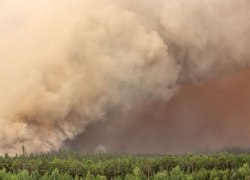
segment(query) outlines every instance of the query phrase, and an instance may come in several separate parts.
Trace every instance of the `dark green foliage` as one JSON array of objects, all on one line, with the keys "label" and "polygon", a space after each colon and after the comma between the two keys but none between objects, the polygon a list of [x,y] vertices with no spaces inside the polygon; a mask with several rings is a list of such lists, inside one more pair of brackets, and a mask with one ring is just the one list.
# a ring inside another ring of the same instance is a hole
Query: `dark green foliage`
[{"label": "dark green foliage", "polygon": [[153,156],[104,154],[84,154],[64,152],[56,153],[44,153],[37,155],[32,154],[28,155],[25,151],[22,155],[10,156],[7,154],[0,156],[0,180],[40,180],[71,180],[124,180],[122,179],[131,180],[166,180],[170,179],[179,180],[204,180],[216,179],[220,180],[235,179],[250,179],[250,170],[249,166],[250,162],[250,154],[236,154],[222,153],[214,155],[194,155],[190,154],[181,156]]}]

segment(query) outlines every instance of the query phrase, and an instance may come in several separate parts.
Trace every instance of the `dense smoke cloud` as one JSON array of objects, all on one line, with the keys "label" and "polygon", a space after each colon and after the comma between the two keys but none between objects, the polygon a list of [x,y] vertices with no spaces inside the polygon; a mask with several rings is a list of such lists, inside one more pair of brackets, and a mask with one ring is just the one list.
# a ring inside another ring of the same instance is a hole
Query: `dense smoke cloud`
[{"label": "dense smoke cloud", "polygon": [[[26,146],[28,151],[35,152],[57,150],[61,148],[65,141],[74,139],[78,135],[84,132],[88,125],[104,120],[108,122],[107,113],[123,108],[121,114],[125,115],[132,109],[147,103],[162,102],[167,102],[183,84],[200,82],[217,77],[248,65],[249,52],[247,49],[250,44],[249,38],[250,18],[249,9],[250,5],[248,1],[225,0],[219,1],[214,0],[208,1],[161,0],[156,2],[145,0],[134,1],[92,0],[78,0],[74,1],[62,0],[29,1],[25,2],[18,0],[5,0],[0,2],[0,102],[0,120],[1,124],[0,139],[0,153],[8,152],[12,153],[19,152],[22,145]],[[126,120],[120,123],[126,125]]]}]

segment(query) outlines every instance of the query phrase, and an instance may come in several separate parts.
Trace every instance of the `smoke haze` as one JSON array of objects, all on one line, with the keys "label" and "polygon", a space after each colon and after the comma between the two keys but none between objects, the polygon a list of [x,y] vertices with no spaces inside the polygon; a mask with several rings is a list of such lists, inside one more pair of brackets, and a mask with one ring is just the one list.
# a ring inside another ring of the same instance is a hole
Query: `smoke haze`
[{"label": "smoke haze", "polygon": [[97,149],[122,152],[179,152],[205,148],[221,148],[227,146],[247,146],[248,128],[249,69],[248,71],[250,36],[250,3],[246,0],[207,0],[160,0],[156,2],[145,0],[132,1],[98,0],[47,0],[41,1],[1,0],[0,5],[0,119],[1,126],[0,137],[0,153],[19,153],[23,144],[29,152],[56,151],[63,147],[66,141],[70,141],[70,148],[91,151]]}]

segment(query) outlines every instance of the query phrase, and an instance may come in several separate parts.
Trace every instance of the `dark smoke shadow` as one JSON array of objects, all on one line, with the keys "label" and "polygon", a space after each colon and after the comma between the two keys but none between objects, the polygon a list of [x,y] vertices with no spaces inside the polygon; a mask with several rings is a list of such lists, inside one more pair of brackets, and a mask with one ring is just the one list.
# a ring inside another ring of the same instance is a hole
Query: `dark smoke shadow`
[{"label": "dark smoke shadow", "polygon": [[230,75],[218,80],[210,80],[203,84],[187,85],[167,103],[160,102],[156,102],[149,104],[141,104],[134,108],[128,111],[124,111],[122,107],[111,110],[107,115],[106,121],[90,125],[84,134],[79,135],[74,141],[66,143],[70,149],[83,152],[94,152],[100,146],[104,147],[107,152],[130,153],[161,154],[169,153],[174,154],[193,152],[216,152],[225,150],[231,152],[248,152],[250,147],[249,139],[250,121],[249,123],[250,114],[249,110],[250,106],[250,86],[249,82],[250,76],[250,71],[247,69]]}]

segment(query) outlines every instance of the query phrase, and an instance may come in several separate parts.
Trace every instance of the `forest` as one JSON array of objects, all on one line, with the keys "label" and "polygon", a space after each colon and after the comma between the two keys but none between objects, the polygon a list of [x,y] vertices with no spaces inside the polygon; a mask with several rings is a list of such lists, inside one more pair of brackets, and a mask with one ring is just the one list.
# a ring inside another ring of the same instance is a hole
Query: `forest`
[{"label": "forest", "polygon": [[224,152],[216,154],[200,154],[170,155],[137,155],[115,154],[100,153],[94,154],[86,154],[71,152],[48,153],[34,154],[28,154],[24,152],[24,154],[12,156],[6,154],[0,157],[0,180],[39,180],[37,179],[45,180],[100,180],[132,180],[166,180],[170,179],[177,180],[191,180],[216,179],[220,180],[233,179],[250,179],[250,170],[249,166],[250,162],[250,154],[245,153],[237,154]]}]

